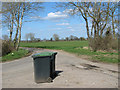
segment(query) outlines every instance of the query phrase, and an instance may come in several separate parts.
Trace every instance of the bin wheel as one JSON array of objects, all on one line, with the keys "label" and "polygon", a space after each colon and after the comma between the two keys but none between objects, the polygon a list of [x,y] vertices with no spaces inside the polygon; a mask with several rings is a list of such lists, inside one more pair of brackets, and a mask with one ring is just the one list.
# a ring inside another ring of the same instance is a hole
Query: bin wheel
[{"label": "bin wheel", "polygon": [[50,76],[47,80],[48,83],[52,82],[52,78]]}]

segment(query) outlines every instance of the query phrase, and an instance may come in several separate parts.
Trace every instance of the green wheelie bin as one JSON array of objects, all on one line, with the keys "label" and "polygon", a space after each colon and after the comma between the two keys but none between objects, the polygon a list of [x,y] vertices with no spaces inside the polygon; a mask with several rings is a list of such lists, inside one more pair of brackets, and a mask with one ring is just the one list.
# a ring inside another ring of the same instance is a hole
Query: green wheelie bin
[{"label": "green wheelie bin", "polygon": [[57,52],[43,52],[39,53],[32,55],[33,59],[34,63],[33,61],[34,65],[34,74],[35,82],[37,83],[48,82],[52,82],[52,80],[55,75],[55,59]]}]

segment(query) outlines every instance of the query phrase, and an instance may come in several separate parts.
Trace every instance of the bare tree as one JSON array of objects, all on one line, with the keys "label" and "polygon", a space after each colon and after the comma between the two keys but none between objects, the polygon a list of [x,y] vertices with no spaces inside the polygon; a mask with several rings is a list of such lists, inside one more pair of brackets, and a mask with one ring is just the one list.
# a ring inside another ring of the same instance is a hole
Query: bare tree
[{"label": "bare tree", "polygon": [[53,37],[55,41],[59,41],[59,36],[56,34],[54,34]]},{"label": "bare tree", "polygon": [[51,39],[50,37],[50,41],[53,41],[52,37]]},{"label": "bare tree", "polygon": [[13,7],[15,6],[11,5],[14,3],[3,3],[2,7],[2,11],[3,21],[2,19],[3,26],[7,27],[5,26],[7,26],[10,31],[10,33],[9,37],[10,35],[9,39],[10,37],[9,41],[11,42],[12,40],[13,28],[15,23],[14,20],[13,9],[12,11],[10,7],[14,8]]},{"label": "bare tree", "polygon": [[69,37],[66,37],[65,40],[68,41],[69,39]]},{"label": "bare tree", "polygon": [[14,46],[16,49],[17,50],[18,50],[21,38],[21,31],[22,25],[24,20],[22,19],[27,18],[24,16],[28,16],[29,17],[31,15],[35,15],[33,14],[37,11],[40,11],[42,9],[41,4],[41,2],[13,2],[11,3],[5,2],[3,3],[4,9],[3,7],[2,13],[6,13],[4,12],[8,13],[6,14],[12,16],[13,18],[10,17],[9,21],[10,20],[12,22],[11,27],[11,32],[13,28],[13,21],[16,26],[16,34],[14,40]]},{"label": "bare tree", "polygon": [[109,14],[110,10],[109,9],[110,5],[109,1],[108,3],[104,3],[98,2],[96,3],[90,3],[91,9],[89,8],[87,11],[89,16],[93,21],[93,23],[92,23],[94,27],[94,37],[99,36],[99,35],[102,36],[103,32],[103,31],[107,25],[109,18]]},{"label": "bare tree", "polygon": [[88,11],[90,4],[89,6],[89,2],[84,2],[80,3],[80,2],[75,3],[77,2],[73,3],[75,2],[70,2],[72,5],[76,7],[76,9],[74,9],[78,12],[76,13],[81,13],[78,15],[81,15],[85,21],[86,25],[87,33],[88,39],[90,37],[89,33],[89,29],[88,16],[87,9]]},{"label": "bare tree", "polygon": [[35,34],[33,33],[27,33],[25,36],[25,37],[28,42],[28,40],[29,38],[32,42],[35,38]]},{"label": "bare tree", "polygon": [[111,19],[112,23],[111,21],[112,25],[110,26],[112,26],[114,38],[116,38],[115,34],[116,36],[115,29],[116,29],[118,24],[118,19],[117,21],[118,17],[118,10],[117,12],[118,4],[116,2],[112,2],[111,4],[110,2],[110,11],[109,16],[110,16],[112,20]]},{"label": "bare tree", "polygon": [[[57,4],[57,7],[62,7],[67,10],[65,11],[71,15],[75,15],[82,16],[83,19],[85,20],[87,33],[88,39],[89,37],[94,35],[94,37],[98,36],[102,36],[104,31],[108,26],[109,28],[109,25],[108,25],[110,21],[110,16],[111,14],[112,19],[116,17],[112,17],[112,16],[116,16],[112,14],[114,13],[115,15],[116,13],[116,7],[114,7],[118,5],[115,5],[115,4],[111,2],[112,3],[108,2],[79,2],[79,0],[76,1],[78,2],[71,2],[59,4]],[[113,33],[115,33],[114,26],[116,24],[111,24],[113,28]],[[113,22],[118,22],[115,20],[115,19],[111,21]],[[90,26],[91,23],[91,29],[90,28],[89,26]],[[90,34],[90,30],[91,30],[91,36]]]},{"label": "bare tree", "polygon": [[69,40],[74,40],[74,36],[72,35],[70,35],[69,38]]},{"label": "bare tree", "polygon": [[89,6],[89,2],[79,2],[80,1],[78,0],[78,2],[72,2],[64,3],[58,4],[57,2],[57,7],[61,7],[67,10],[65,12],[71,15],[75,15],[82,16],[83,19],[85,20],[87,33],[88,39],[90,37],[89,33],[89,29],[88,16],[87,9],[88,9],[90,5]]},{"label": "bare tree", "polygon": [[29,34],[26,34],[25,37],[25,38],[28,42],[29,36]]},{"label": "bare tree", "polygon": [[32,42],[35,38],[35,34],[33,33],[29,33],[30,37],[30,39]]}]

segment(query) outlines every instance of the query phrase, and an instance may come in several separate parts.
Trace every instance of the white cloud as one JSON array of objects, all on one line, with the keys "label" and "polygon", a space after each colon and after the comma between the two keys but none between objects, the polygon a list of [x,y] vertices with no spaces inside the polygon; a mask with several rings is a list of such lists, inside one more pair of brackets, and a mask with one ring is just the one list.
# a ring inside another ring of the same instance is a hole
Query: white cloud
[{"label": "white cloud", "polygon": [[29,17],[32,19],[43,19],[39,16],[32,16],[34,17]]},{"label": "white cloud", "polygon": [[68,29],[72,29],[72,27],[67,27]]},{"label": "white cloud", "polygon": [[67,15],[62,13],[62,12],[59,11],[54,13],[52,12],[48,13],[47,17],[42,18],[44,19],[58,19],[67,18],[69,16]]},{"label": "white cloud", "polygon": [[42,17],[38,16],[32,17],[30,18],[37,19],[46,20],[50,20],[63,19],[68,17],[68,15],[62,12],[58,11],[59,12],[52,12],[48,13],[46,17]]},{"label": "white cloud", "polygon": [[73,12],[73,9],[67,9],[62,12],[64,13],[68,13]]},{"label": "white cloud", "polygon": [[69,23],[61,23],[59,24],[55,24],[58,25],[69,25]]},{"label": "white cloud", "polygon": [[79,10],[78,8],[74,9],[66,9],[62,12],[65,14],[68,14],[73,15],[74,13],[78,14],[76,13],[80,11]]}]

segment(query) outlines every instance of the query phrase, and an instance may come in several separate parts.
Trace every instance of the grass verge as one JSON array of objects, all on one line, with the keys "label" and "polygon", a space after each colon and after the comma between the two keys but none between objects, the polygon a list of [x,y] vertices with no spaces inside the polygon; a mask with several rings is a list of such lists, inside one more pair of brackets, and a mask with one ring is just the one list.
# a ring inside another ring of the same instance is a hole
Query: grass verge
[{"label": "grass verge", "polygon": [[100,52],[102,51],[94,52],[89,49],[90,48],[86,49],[83,47],[88,47],[88,41],[61,41],[51,42],[47,41],[49,42],[33,42],[29,43],[25,42],[24,43],[22,42],[20,46],[22,47],[26,47],[39,48],[54,49],[62,50],[72,53],[77,54],[79,56],[88,56],[87,60],[88,59],[94,61],[98,61],[110,63],[116,63],[120,62],[120,59],[118,62],[118,53],[116,52]]},{"label": "grass verge", "polygon": [[2,57],[2,62],[10,61],[16,59],[26,56],[30,55],[29,51],[28,50],[20,49],[18,51],[14,51],[10,53],[9,54]]}]

